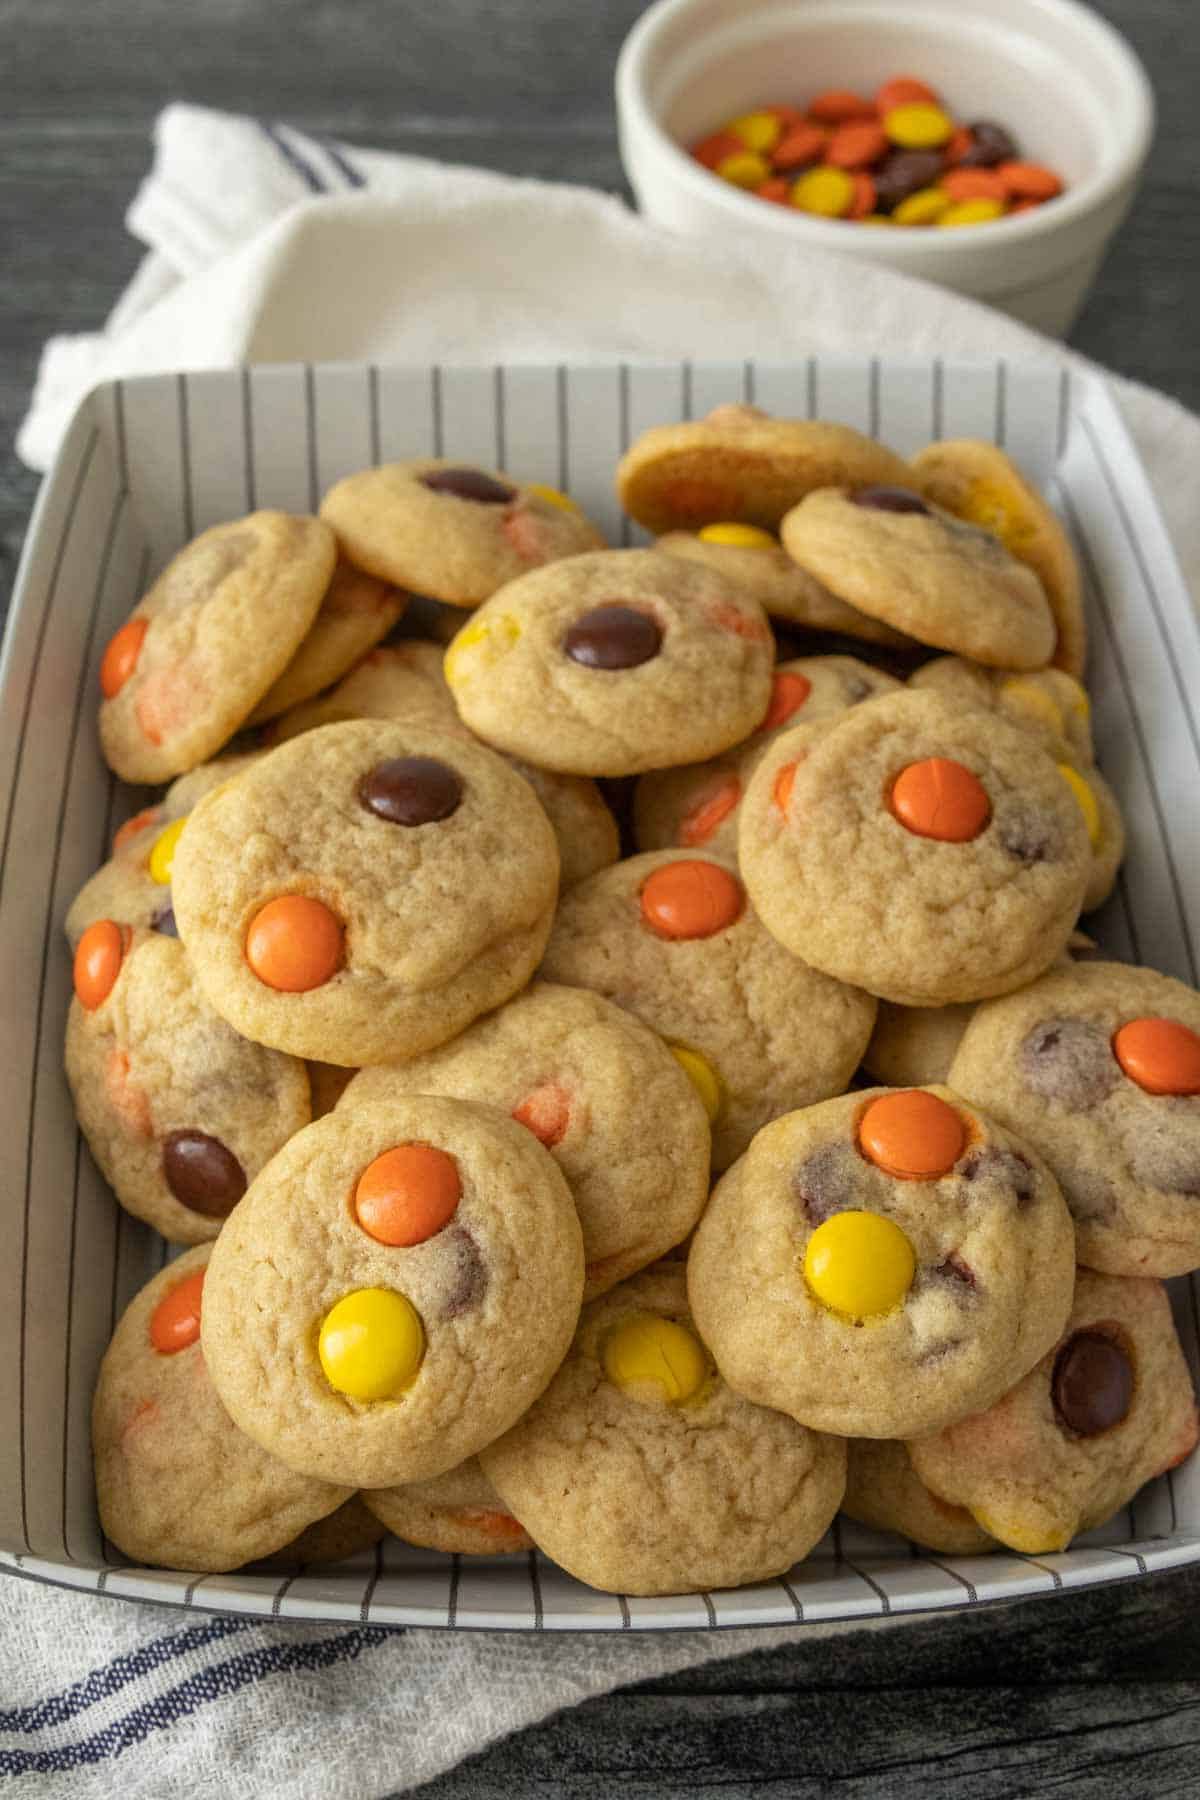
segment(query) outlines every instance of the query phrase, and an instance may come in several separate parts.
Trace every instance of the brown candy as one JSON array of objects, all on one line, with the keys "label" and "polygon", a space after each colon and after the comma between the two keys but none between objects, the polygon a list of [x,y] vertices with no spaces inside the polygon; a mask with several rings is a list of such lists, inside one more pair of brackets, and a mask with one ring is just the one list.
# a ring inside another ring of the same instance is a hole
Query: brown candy
[{"label": "brown candy", "polygon": [[377,817],[400,825],[412,827],[443,820],[455,812],[462,800],[463,784],[458,772],[439,760],[422,755],[382,760],[361,779],[357,791],[361,805]]},{"label": "brown candy", "polygon": [[464,1227],[455,1225],[443,1235],[453,1256],[451,1285],[440,1311],[443,1319],[455,1318],[479,1305],[482,1301],[489,1285],[488,1270],[474,1236]]},{"label": "brown candy", "polygon": [[1004,162],[1016,160],[1018,156],[1016,143],[1007,130],[1002,126],[990,121],[979,121],[968,126],[972,139],[971,146],[962,157],[959,166],[965,168],[990,168]]},{"label": "brown candy", "polygon": [[155,915],[152,924],[152,929],[159,934],[175,938],[179,936],[175,915],[172,907],[168,904]]},{"label": "brown candy", "polygon": [[870,485],[854,489],[849,496],[852,503],[865,509],[907,514],[929,515],[930,509],[918,494],[904,488],[882,485]]},{"label": "brown candy", "polygon": [[433,492],[449,494],[461,499],[489,505],[506,504],[515,498],[515,489],[472,467],[451,467],[434,470],[420,478],[423,484]]},{"label": "brown candy", "polygon": [[246,1191],[247,1180],[240,1162],[219,1139],[201,1131],[182,1130],[170,1133],[164,1140],[162,1158],[165,1179],[173,1195],[188,1209],[205,1217],[225,1218]]},{"label": "brown candy", "polygon": [[939,150],[896,150],[873,174],[877,206],[883,211],[889,211],[912,194],[935,184],[943,172],[945,160]]},{"label": "brown candy", "polygon": [[565,653],[574,661],[586,667],[604,670],[623,670],[641,665],[657,655],[661,646],[662,632],[655,620],[645,612],[619,603],[596,607],[582,615],[567,631],[564,641]]},{"label": "brown candy", "polygon": [[1061,1348],[1055,1360],[1051,1386],[1054,1408],[1063,1427],[1076,1436],[1091,1437],[1111,1429],[1125,1419],[1133,1399],[1134,1375],[1130,1358],[1119,1342],[1100,1331],[1086,1330],[1075,1333]]},{"label": "brown candy", "polygon": [[838,1212],[853,1208],[857,1159],[844,1145],[833,1144],[821,1147],[810,1154],[795,1171],[792,1178],[792,1190],[810,1223],[816,1227]]},{"label": "brown candy", "polygon": [[1121,1078],[1106,1033],[1083,1019],[1064,1017],[1041,1021],[1026,1035],[1019,1052],[1021,1072],[1027,1085],[1037,1094],[1080,1112],[1102,1102]]}]

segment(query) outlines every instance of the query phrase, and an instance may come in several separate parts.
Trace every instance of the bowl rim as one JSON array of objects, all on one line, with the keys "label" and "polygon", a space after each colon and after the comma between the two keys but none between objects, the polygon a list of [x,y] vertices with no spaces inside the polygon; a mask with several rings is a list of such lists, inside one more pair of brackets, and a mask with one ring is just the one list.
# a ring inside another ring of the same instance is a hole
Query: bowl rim
[{"label": "bowl rim", "polygon": [[[1135,179],[1150,150],[1158,117],[1154,91],[1144,64],[1128,40],[1102,16],[1076,0],[1032,0],[1037,7],[1097,41],[1119,69],[1130,100],[1129,116],[1100,169],[1042,207],[996,220],[954,228],[952,233],[912,231],[896,242],[890,234],[871,234],[874,248],[900,251],[905,260],[933,259],[968,246],[1014,247],[1018,243],[1033,243],[1100,210]],[[616,62],[614,85],[619,123],[637,128],[665,161],[673,179],[697,196],[738,217],[786,236],[808,237],[830,249],[849,251],[843,219],[826,219],[791,208],[767,204],[702,167],[664,128],[648,97],[645,67],[658,41],[678,19],[704,0],[654,0],[626,35]],[[627,144],[622,130],[622,159],[632,180]],[[1023,27],[1012,26],[1014,35],[1036,40],[1036,34]]]}]

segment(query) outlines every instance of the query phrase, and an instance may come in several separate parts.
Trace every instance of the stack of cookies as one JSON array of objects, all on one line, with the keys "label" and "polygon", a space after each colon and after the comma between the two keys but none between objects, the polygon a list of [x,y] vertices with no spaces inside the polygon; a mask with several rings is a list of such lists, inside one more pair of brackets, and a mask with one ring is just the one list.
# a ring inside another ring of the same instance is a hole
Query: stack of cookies
[{"label": "stack of cookies", "polygon": [[735,1586],[782,1574],[818,1543],[838,1511],[946,1553],[1061,1550],[1193,1449],[1198,1414],[1162,1279],[1200,1267],[1200,995],[1157,971],[1098,960],[1077,922],[1112,890],[1125,845],[1120,810],[1093,761],[1079,572],[1058,520],[1003,452],[978,442],[935,443],[910,462],[847,428],[723,407],[703,421],[645,432],[617,469],[618,495],[654,546],[615,551],[566,494],[499,472],[426,459],[363,471],[331,489],[316,519],[263,511],[208,531],[178,554],[111,641],[102,663],[101,745],[118,776],[167,789],[129,819],[65,920],[76,969],[65,1062],[82,1130],[119,1203],[186,1250],[132,1301],[102,1362],[92,1419],[103,1529],[131,1559],[190,1571],[337,1560],[391,1532],[415,1546],[487,1556],[536,1546],[585,1583],[635,1595]]}]

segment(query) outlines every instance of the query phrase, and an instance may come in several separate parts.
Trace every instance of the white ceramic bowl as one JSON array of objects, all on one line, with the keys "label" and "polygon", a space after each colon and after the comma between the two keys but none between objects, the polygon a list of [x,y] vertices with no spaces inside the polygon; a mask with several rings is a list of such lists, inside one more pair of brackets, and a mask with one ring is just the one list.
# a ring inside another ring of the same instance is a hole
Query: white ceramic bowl
[{"label": "white ceramic bowl", "polygon": [[[617,64],[616,93],[622,160],[641,209],[649,218],[679,233],[816,247],[891,266],[981,299],[1046,332],[1062,336],[1079,312],[1109,242],[1129,207],[1153,132],[1155,102],[1145,70],[1125,41],[1088,7],[1070,0],[909,0],[902,6],[882,0],[656,0],[628,35]],[[830,86],[870,92],[887,77],[914,74],[937,87],[960,119],[993,118],[1014,132],[1025,158],[1057,169],[1068,191],[1049,206],[989,224],[952,230],[863,228],[769,204],[716,178],[682,149],[742,112],[773,101],[797,103]]]}]

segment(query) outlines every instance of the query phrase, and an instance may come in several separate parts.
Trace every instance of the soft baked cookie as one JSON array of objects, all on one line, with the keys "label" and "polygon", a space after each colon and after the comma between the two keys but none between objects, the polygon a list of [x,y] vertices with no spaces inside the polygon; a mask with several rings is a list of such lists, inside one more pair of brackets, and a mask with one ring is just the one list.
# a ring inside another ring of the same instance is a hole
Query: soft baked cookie
[{"label": "soft baked cookie", "polygon": [[108,644],[101,664],[100,739],[107,762],[126,781],[151,784],[170,779],[213,756],[244,721],[291,660],[312,625],[333,572],[336,551],[333,533],[318,520],[275,511],[262,511],[206,531],[178,553]]},{"label": "soft baked cookie", "polygon": [[945,1501],[968,1509],[979,1524],[1001,1542],[1030,1555],[1064,1550],[1078,1533],[1101,1525],[1130,1500],[1143,1484],[1184,1460],[1200,1436],[1191,1376],[1176,1334],[1167,1293],[1160,1282],[1099,1275],[1081,1269],[1070,1319],[1060,1340],[1013,1389],[989,1409],[908,1447],[918,1477]]},{"label": "soft baked cookie", "polygon": [[584,1299],[592,1299],[686,1238],[704,1208],[709,1188],[710,1135],[706,1108],[687,1073],[688,1059],[677,1059],[639,1019],[593,992],[536,981],[530,988],[439,1049],[400,1065],[383,1065],[357,1074],[341,1104],[348,1107],[398,1094],[439,1094],[496,1106],[527,1127],[552,1153],[567,1179],[579,1213],[587,1267]]},{"label": "soft baked cookie", "polygon": [[929,1549],[952,1555],[971,1555],[996,1549],[996,1540],[984,1531],[967,1509],[940,1500],[922,1481],[913,1467],[906,1443],[894,1440],[862,1439],[850,1439],[847,1445],[847,1482],[841,1510],[850,1518],[873,1529],[896,1532]]},{"label": "soft baked cookie", "polygon": [[879,1003],[873,1034],[863,1054],[863,1069],[879,1083],[901,1087],[945,1084],[948,1080],[950,1067],[977,1005],[973,1001],[938,1007],[901,1006],[882,999]]},{"label": "soft baked cookie", "polygon": [[255,1559],[258,1567],[278,1571],[337,1563],[374,1547],[386,1534],[385,1524],[367,1507],[363,1494],[357,1493],[330,1514],[306,1527],[289,1544],[268,1556]]},{"label": "soft baked cookie", "polygon": [[735,521],[773,530],[792,507],[813,489],[850,484],[902,482],[912,478],[906,464],[888,448],[846,426],[830,422],[773,418],[755,406],[728,404],[716,408],[702,420],[657,427],[643,432],[621,459],[615,483],[622,508],[647,529],[659,535],[682,528],[688,530],[715,522]]},{"label": "soft baked cookie", "polygon": [[996,446],[979,440],[955,440],[930,444],[911,460],[922,492],[946,510],[997,535],[1014,555],[1030,566],[1039,577],[1055,617],[1057,636],[1052,662],[1078,679],[1083,676],[1086,659],[1086,624],[1079,566],[1072,545],[1056,515],[1011,459]]},{"label": "soft baked cookie", "polygon": [[756,728],[769,703],[774,644],[759,602],[706,569],[652,550],[624,550],[581,556],[524,577],[501,590],[465,625],[446,652],[445,672],[461,716],[470,728],[494,747],[564,773],[617,776],[704,759],[740,742]]},{"label": "soft baked cookie", "polygon": [[578,885],[561,902],[541,970],[547,979],[593,989],[635,1014],[679,1051],[706,1099],[712,1123],[714,1169],[726,1168],[742,1152],[760,1126],[780,1113],[845,1090],[870,1035],[876,1004],[867,994],[822,975],[776,943],[759,920],[730,862],[666,850],[632,857]]},{"label": "soft baked cookie", "polygon": [[1014,557],[992,533],[966,523],[924,501],[910,487],[873,485],[825,489],[808,495],[782,522],[783,545],[793,559],[849,604],[926,643],[985,664],[1013,670],[1037,670],[1048,664],[1055,645],[1055,624],[1045,593],[1035,572]]},{"label": "soft baked cookie", "polygon": [[124,1312],[101,1364],[92,1406],[92,1439],[100,1520],[106,1536],[133,1561],[185,1570],[225,1572],[276,1551],[349,1498],[347,1488],[293,1472],[240,1432],[223,1407],[209,1377],[199,1341],[209,1245],[188,1252],[159,1273],[138,1294]]},{"label": "soft baked cookie", "polygon": [[174,1242],[196,1245],[214,1237],[256,1173],[311,1116],[308,1077],[302,1061],[242,1038],[205,1000],[196,982],[188,954],[180,942],[154,931],[129,932],[110,920],[91,925],[81,938],[75,961],[75,992],[67,1022],[65,1066],[79,1122],[97,1164],[123,1206]]},{"label": "soft baked cookie", "polygon": [[858,1091],[788,1115],[765,1127],[717,1187],[693,1238],[687,1267],[689,1297],[696,1323],[727,1381],[751,1400],[786,1411],[806,1425],[854,1437],[907,1438],[942,1427],[993,1403],[1040,1358],[1057,1337],[1069,1313],[1074,1277],[1074,1232],[1065,1202],[1049,1170],[1022,1142],[966,1105],[948,1088]]},{"label": "soft baked cookie", "polygon": [[913,640],[841,601],[789,557],[774,534],[756,526],[721,520],[694,532],[668,532],[655,541],[655,550],[701,564],[753,594],[771,617],[813,630],[831,632],[894,648],[915,647]]},{"label": "soft baked cookie", "polygon": [[1126,839],[1124,820],[1113,791],[1097,768],[1089,768],[1081,773],[1064,767],[1060,770],[1079,804],[1088,832],[1092,855],[1088,880],[1081,906],[1081,912],[1090,912],[1102,905],[1112,892],[1125,853]]},{"label": "soft baked cookie", "polygon": [[218,1392],[239,1426],[290,1466],[318,1477],[372,1488],[428,1479],[456,1466],[510,1426],[543,1390],[571,1343],[583,1289],[582,1239],[570,1191],[555,1161],[532,1134],[494,1109],[442,1098],[392,1095],[387,1101],[340,1109],[296,1135],[253,1185],[217,1240],[208,1278],[203,1324],[204,1352]]},{"label": "soft baked cookie", "polygon": [[443,1042],[526,984],[545,946],[557,893],[558,858],[552,831],[528,784],[484,747],[402,722],[362,721],[331,725],[281,745],[195,807],[174,853],[173,892],[177,923],[209,1002],[243,1034],[300,1056],[353,1066],[411,1056]]},{"label": "soft baked cookie", "polygon": [[684,1269],[665,1263],[635,1277],[585,1308],[572,1349],[546,1392],[518,1424],[480,1455],[484,1472],[541,1549],[572,1574],[595,1588],[629,1594],[675,1593],[736,1586],[781,1574],[813,1549],[833,1519],[845,1485],[845,1445],[835,1438],[807,1431],[782,1413],[754,1406],[729,1388],[714,1368],[689,1316]]},{"label": "soft baked cookie", "polygon": [[367,1505],[388,1530],[407,1543],[447,1553],[485,1555],[509,1554],[533,1548],[533,1540],[505,1507],[474,1456],[457,1467],[424,1482],[370,1490],[364,1497]]},{"label": "soft baked cookie", "polygon": [[1069,674],[1057,668],[1020,672],[988,667],[959,656],[939,656],[922,665],[908,678],[911,688],[931,688],[945,696],[996,713],[1027,730],[1056,762],[1066,762],[1080,770],[1089,770],[1094,764],[1090,701],[1082,684]]},{"label": "soft baked cookie", "polygon": [[899,691],[900,682],[854,657],[832,655],[796,659],[776,665],[768,709],[754,734],[742,745],[707,762],[651,772],[639,779],[634,795],[633,826],[638,848],[645,851],[674,847],[697,848],[736,857],[738,808],[747,782],[772,736],[789,725],[829,718],[881,693]]},{"label": "soft baked cookie", "polygon": [[344,555],[358,567],[388,581],[458,607],[472,607],[487,599],[499,587],[534,567],[603,547],[603,535],[569,497],[538,483],[519,483],[508,475],[428,457],[365,469],[340,481],[323,498],[320,517],[335,531]]},{"label": "soft baked cookie", "polygon": [[330,686],[386,635],[403,614],[408,600],[407,593],[339,559],[309,632],[287,666],[249,716],[247,723],[253,726],[272,719]]},{"label": "soft baked cookie", "polygon": [[948,1083],[1028,1139],[1055,1172],[1076,1220],[1079,1261],[1110,1274],[1172,1276],[1200,1266],[1200,994],[1155,970],[1103,962],[1088,962],[1051,972],[1025,990],[977,1009],[952,1064]]},{"label": "soft baked cookie", "polygon": [[1091,850],[1079,802],[1058,769],[1016,726],[949,703],[933,693],[908,690],[871,701],[827,723],[793,728],[773,740],[753,774],[740,813],[738,853],[741,872],[764,923],[786,947],[832,975],[899,1004],[929,1006],[971,1000],[1016,989],[1043,971],[1064,948],[1077,917],[1091,868]]}]

